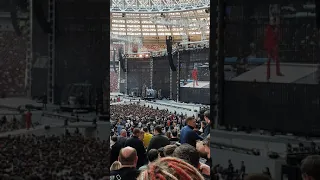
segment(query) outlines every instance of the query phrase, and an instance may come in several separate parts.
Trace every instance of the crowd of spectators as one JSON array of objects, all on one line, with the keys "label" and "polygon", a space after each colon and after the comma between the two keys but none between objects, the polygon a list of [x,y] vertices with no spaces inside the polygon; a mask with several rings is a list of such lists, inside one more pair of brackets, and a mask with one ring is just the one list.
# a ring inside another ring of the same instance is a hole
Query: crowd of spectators
[{"label": "crowd of spectators", "polygon": [[0,155],[0,174],[5,180],[5,177],[15,177],[20,180],[26,179],[43,180],[76,180],[107,179],[109,171],[109,142],[93,138],[86,138],[78,132],[71,134],[69,132],[62,136],[37,136],[33,135],[9,136],[0,139],[1,148]]},{"label": "crowd of spectators", "polygon": [[26,63],[26,42],[24,37],[18,37],[14,31],[0,31],[0,95],[3,96],[13,96],[11,95],[20,96],[25,93],[25,87],[24,87]]},{"label": "crowd of spectators", "polygon": [[119,89],[118,84],[118,75],[115,71],[111,71],[110,69],[110,92],[115,92]]},{"label": "crowd of spectators", "polygon": [[0,121],[0,133],[3,132],[4,132],[20,129],[24,127],[26,127],[22,124],[20,120],[19,122],[15,116],[14,116],[11,118],[10,118],[6,116],[2,116],[1,120]]},{"label": "crowd of spectators", "polygon": [[113,124],[111,142],[111,163],[113,163],[111,171],[111,179],[117,177],[128,180],[135,179],[144,179],[148,180],[159,179],[200,179],[210,179],[210,164],[211,166],[210,145],[210,114],[208,110],[202,118],[189,117],[165,110],[159,110],[152,107],[148,107],[138,104],[111,105],[111,119],[114,123]]},{"label": "crowd of spectators", "polygon": [[[246,169],[245,163],[246,162],[242,161],[240,166],[237,170],[230,159],[228,161],[228,166],[227,168],[223,167],[219,164],[215,165],[213,168],[213,177],[218,180],[243,180],[247,179],[248,176],[251,177],[247,174]],[[262,171],[262,176],[272,179],[271,173],[268,167],[266,167],[265,170]]]}]

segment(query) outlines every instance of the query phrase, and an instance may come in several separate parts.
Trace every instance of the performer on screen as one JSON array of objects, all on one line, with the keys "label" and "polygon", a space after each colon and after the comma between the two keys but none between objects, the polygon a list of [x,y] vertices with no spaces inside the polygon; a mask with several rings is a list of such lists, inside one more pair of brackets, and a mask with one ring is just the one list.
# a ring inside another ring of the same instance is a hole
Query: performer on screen
[{"label": "performer on screen", "polygon": [[198,72],[196,67],[195,66],[192,72],[193,83],[193,87],[194,87],[196,86],[194,85],[199,86],[198,83]]},{"label": "performer on screen", "polygon": [[279,42],[279,37],[278,32],[279,34],[279,28],[276,22],[276,18],[274,17],[273,16],[270,20],[270,24],[266,26],[268,27],[266,29],[266,34],[265,38],[264,47],[266,50],[268,55],[267,68],[267,81],[269,81],[270,77],[270,63],[271,59],[275,61],[276,65],[276,75],[279,76],[283,76],[283,75],[280,70],[279,54],[279,46],[278,48]]}]

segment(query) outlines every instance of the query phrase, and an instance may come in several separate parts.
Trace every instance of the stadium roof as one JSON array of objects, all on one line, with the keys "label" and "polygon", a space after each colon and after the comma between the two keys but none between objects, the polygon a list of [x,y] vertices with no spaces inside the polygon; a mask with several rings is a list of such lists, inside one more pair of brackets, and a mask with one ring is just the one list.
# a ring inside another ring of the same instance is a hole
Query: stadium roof
[{"label": "stadium roof", "polygon": [[111,31],[114,36],[131,36],[146,37],[185,36],[196,35],[200,37],[202,34],[209,35],[210,7],[210,0],[112,0],[111,9]]},{"label": "stadium roof", "polygon": [[148,14],[142,13],[138,14],[132,13],[111,13],[111,32],[116,35],[131,36],[139,36],[143,37],[148,36],[181,36],[185,34],[190,35],[200,35],[203,33],[209,35],[209,29],[210,15],[207,10],[202,9],[200,10],[196,10],[180,12],[168,13],[162,13]]},{"label": "stadium roof", "polygon": [[119,13],[149,13],[170,12],[178,12],[194,10],[209,8],[210,6],[210,0],[112,0],[110,12]]}]

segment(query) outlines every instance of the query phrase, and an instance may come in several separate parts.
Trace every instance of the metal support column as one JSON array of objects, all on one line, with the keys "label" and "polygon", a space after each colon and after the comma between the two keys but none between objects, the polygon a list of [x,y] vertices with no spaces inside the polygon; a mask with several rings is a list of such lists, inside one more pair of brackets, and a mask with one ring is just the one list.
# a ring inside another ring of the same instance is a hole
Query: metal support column
[{"label": "metal support column", "polygon": [[[211,11],[211,19],[210,17],[211,22],[210,24],[211,28],[216,27],[216,31],[211,31],[210,36],[210,50],[211,48],[210,55],[210,91],[211,99],[210,106],[213,108],[210,108],[212,114],[214,118],[214,128],[219,128],[220,125],[223,124],[224,116],[223,118],[224,112],[223,113],[224,103],[224,55],[224,38],[225,28],[224,30],[225,24],[225,0],[217,0],[213,6],[215,10]],[[216,47],[216,49],[213,48]]]},{"label": "metal support column", "polygon": [[180,98],[180,65],[181,59],[179,50],[177,50],[177,77],[176,84],[177,82],[177,87],[176,92],[177,90],[176,94],[177,92],[176,96],[177,100],[175,101],[179,102]]},{"label": "metal support column", "polygon": [[153,89],[153,58],[151,55],[150,60],[150,88]]},{"label": "metal support column", "polygon": [[54,103],[55,101],[54,97],[55,79],[55,34],[56,30],[55,17],[55,0],[48,0],[48,21],[51,27],[50,27],[52,31],[51,33],[48,33],[48,58],[49,62],[48,67],[48,83],[47,92],[48,102],[50,103]]},{"label": "metal support column", "polygon": [[173,93],[172,82],[173,84],[172,79],[173,73],[170,67],[170,80],[169,78],[170,82],[170,98],[172,101],[173,97]]},{"label": "metal support column", "polygon": [[117,73],[118,77],[118,91],[120,94],[120,90],[121,84],[122,83],[121,80],[122,80],[121,77],[121,64],[119,58],[118,61],[118,67],[119,67],[117,72],[118,74]]},{"label": "metal support column", "polygon": [[26,30],[27,38],[27,42],[26,61],[26,71],[25,82],[25,86],[27,94],[27,97],[31,97],[32,95],[32,71],[33,53],[33,11],[33,0],[29,0],[28,8],[29,14],[28,21],[27,19],[26,24],[27,29]]},{"label": "metal support column", "polygon": [[127,69],[128,66],[127,61],[127,57],[125,57],[125,70],[126,68],[125,75],[125,94],[128,95],[128,67]]}]

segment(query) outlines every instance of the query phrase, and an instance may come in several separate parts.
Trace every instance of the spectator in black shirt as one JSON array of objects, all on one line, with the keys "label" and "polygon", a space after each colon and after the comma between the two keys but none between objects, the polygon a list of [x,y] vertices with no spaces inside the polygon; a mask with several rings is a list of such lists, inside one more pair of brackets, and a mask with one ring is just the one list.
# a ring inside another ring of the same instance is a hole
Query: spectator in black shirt
[{"label": "spectator in black shirt", "polygon": [[127,139],[126,137],[127,133],[126,130],[121,130],[120,137],[116,137],[116,140],[114,145],[112,146],[111,151],[110,160],[111,158],[110,164],[112,164],[115,160],[116,162],[119,155],[121,149],[125,147],[125,143]]},{"label": "spectator in black shirt", "polygon": [[210,133],[210,127],[211,129],[210,125],[211,127],[210,111],[208,109],[206,112],[205,110],[204,116],[205,122],[206,120],[206,125],[203,130],[203,137],[207,137]]},{"label": "spectator in black shirt", "polygon": [[129,180],[136,180],[140,172],[136,169],[138,160],[137,152],[134,148],[130,147],[126,147],[122,149],[121,150],[119,156],[119,162],[121,163],[121,167],[119,170],[115,170],[110,172],[110,179]]},{"label": "spectator in black shirt", "polygon": [[171,131],[171,136],[170,140],[171,144],[176,144],[174,143],[179,142],[179,138],[178,137],[177,138],[178,134],[176,130],[172,130],[174,131]]},{"label": "spectator in black shirt", "polygon": [[154,128],[154,135],[151,140],[149,144],[147,152],[152,149],[157,149],[157,150],[162,147],[166,147],[165,146],[170,144],[170,140],[165,136],[163,135],[162,131],[162,127],[159,125]]},{"label": "spectator in black shirt", "polygon": [[133,130],[133,134],[131,138],[127,139],[125,143],[125,147],[127,147],[129,146],[135,149],[137,153],[138,157],[137,168],[139,168],[145,164],[146,162],[146,152],[142,141],[139,139],[140,131],[138,128],[136,128]]}]

